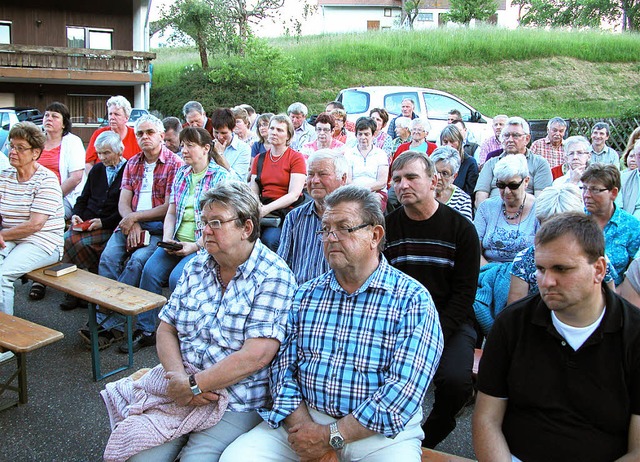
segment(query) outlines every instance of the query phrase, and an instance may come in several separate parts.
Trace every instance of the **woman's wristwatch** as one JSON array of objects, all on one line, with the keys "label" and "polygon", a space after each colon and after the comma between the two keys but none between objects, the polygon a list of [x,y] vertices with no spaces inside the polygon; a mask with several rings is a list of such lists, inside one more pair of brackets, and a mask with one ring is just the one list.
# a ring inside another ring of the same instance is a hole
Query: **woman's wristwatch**
[{"label": "woman's wristwatch", "polygon": [[189,384],[192,392],[194,396],[197,396],[202,393],[202,392],[197,383],[195,379],[195,374],[191,374],[193,375],[189,375]]}]

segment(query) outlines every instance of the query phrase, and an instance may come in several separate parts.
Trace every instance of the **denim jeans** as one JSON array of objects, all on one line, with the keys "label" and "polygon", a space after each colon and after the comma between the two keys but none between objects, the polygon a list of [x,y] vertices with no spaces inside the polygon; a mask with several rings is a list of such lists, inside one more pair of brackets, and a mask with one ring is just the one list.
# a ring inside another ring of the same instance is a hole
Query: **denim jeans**
[{"label": "denim jeans", "polygon": [[[183,257],[170,254],[162,248],[157,248],[145,265],[141,275],[140,288],[161,295],[163,286],[169,282],[171,293],[174,290],[186,264],[197,255],[197,251]],[[173,285],[170,284],[173,280]]]},{"label": "denim jeans", "polygon": [[[131,254],[126,253],[126,237],[123,232],[119,230],[113,233],[101,255],[98,274],[135,287],[139,287],[143,269],[147,261],[157,249],[157,242],[161,239],[161,235],[153,234],[162,229],[162,222],[141,223],[143,229],[150,230],[151,236],[149,245],[136,250]],[[139,315],[136,324],[136,328],[150,333],[155,331],[158,310],[154,309]],[[106,315],[98,313],[97,320],[104,328],[111,329],[118,323],[118,319],[110,318],[105,321]]]}]

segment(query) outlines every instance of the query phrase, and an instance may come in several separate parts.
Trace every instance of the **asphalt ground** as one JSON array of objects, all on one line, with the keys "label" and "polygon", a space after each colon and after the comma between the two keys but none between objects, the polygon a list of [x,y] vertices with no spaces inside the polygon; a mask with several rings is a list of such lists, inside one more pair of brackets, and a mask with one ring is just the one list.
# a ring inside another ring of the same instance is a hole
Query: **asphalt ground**
[{"label": "asphalt ground", "polygon": [[[0,462],[101,461],[104,448],[110,435],[109,422],[105,406],[99,394],[106,382],[114,381],[144,367],[152,367],[159,363],[154,347],[144,348],[135,354],[133,369],[124,372],[95,383],[92,378],[90,353],[76,332],[87,321],[87,309],[80,309],[64,312],[58,306],[63,299],[63,293],[48,289],[45,299],[33,302],[27,295],[31,283],[23,285],[18,281],[16,289],[15,315],[62,332],[65,336],[62,340],[27,354],[28,388],[28,403],[0,411]],[[473,408],[469,406],[465,408],[458,420],[458,427],[436,449],[445,452],[470,458],[474,457],[471,441],[471,415]],[[103,350],[102,371],[112,369],[126,361],[126,355],[120,354],[114,345],[107,350]],[[0,381],[9,375],[16,360],[11,360],[9,367],[6,363],[0,364]],[[427,403],[432,401],[434,395],[430,391]]]}]

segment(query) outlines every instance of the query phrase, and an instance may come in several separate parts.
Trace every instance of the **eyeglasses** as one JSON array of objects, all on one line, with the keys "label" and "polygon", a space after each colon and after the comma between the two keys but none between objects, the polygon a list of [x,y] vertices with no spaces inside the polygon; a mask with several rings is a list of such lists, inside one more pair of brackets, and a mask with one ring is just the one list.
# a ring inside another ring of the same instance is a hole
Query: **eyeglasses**
[{"label": "eyeglasses", "polygon": [[14,146],[13,144],[9,144],[9,148],[10,152],[12,150],[18,153],[18,154],[22,154],[25,152],[33,149],[33,147],[29,146],[30,147],[18,146]]},{"label": "eyeglasses", "polygon": [[448,172],[449,171],[438,171],[436,170],[438,175],[439,175],[444,179],[445,179],[449,178],[453,176],[453,174]]},{"label": "eyeglasses", "polygon": [[585,155],[590,155],[590,152],[586,151],[571,151],[566,154],[567,159],[568,158],[575,157],[579,157]]},{"label": "eyeglasses", "polygon": [[332,131],[332,129],[330,128],[324,128],[316,127],[316,131],[322,133],[328,133]]},{"label": "eyeglasses", "polygon": [[146,134],[148,136],[152,136],[158,132],[154,129],[148,129],[146,130],[140,130],[135,132],[135,136],[138,138],[140,138]]},{"label": "eyeglasses", "polygon": [[238,217],[234,217],[226,220],[220,220],[216,219],[208,221],[202,220],[198,222],[198,229],[200,230],[204,230],[207,226],[212,230],[216,229],[220,229],[222,226],[222,224],[230,222],[238,219]]},{"label": "eyeglasses", "polygon": [[316,234],[321,241],[324,242],[328,241],[331,234],[335,239],[339,241],[348,237],[352,233],[359,230],[369,226],[374,226],[370,223],[364,223],[350,228],[339,228],[335,230],[331,231],[327,230],[321,230],[316,232]]},{"label": "eyeglasses", "polygon": [[519,183],[508,183],[502,182],[500,181],[496,182],[496,187],[499,189],[503,189],[507,188],[513,191],[518,189],[522,184],[523,184],[524,180],[523,178]]},{"label": "eyeglasses", "polygon": [[517,140],[527,135],[524,133],[501,133],[501,138],[504,140],[511,138]]},{"label": "eyeglasses", "polygon": [[581,186],[579,187],[584,195],[587,191],[591,195],[596,195],[609,190],[609,188],[601,188],[589,187]]}]

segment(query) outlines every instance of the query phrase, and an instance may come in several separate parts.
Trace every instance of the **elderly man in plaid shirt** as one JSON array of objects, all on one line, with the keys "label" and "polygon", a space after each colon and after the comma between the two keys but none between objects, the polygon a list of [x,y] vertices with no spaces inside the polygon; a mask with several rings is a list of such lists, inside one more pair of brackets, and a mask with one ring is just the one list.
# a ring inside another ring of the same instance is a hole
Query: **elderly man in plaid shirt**
[{"label": "elderly man in plaid shirt", "polygon": [[295,296],[287,324],[287,335],[274,362],[271,375],[272,408],[261,413],[265,421],[230,445],[221,458],[221,462],[234,462],[239,460],[266,461],[330,460],[421,461],[420,441],[423,436],[421,402],[438,365],[443,345],[443,338],[437,313],[430,295],[421,284],[388,264],[381,251],[384,240],[384,219],[375,194],[359,186],[343,186],[328,196],[319,234],[331,270],[301,286]]},{"label": "elderly man in plaid shirt", "polygon": [[[101,255],[98,274],[138,288],[144,265],[156,249],[157,242],[161,239],[164,219],[168,208],[171,188],[176,172],[183,163],[182,159],[172,152],[163,144],[164,134],[164,124],[153,115],[143,115],[135,124],[135,134],[142,151],[131,158],[124,167],[118,209],[122,218]],[[155,328],[158,310],[151,310],[138,316],[136,324],[137,334],[133,341],[142,347],[155,345]],[[98,313],[98,320],[106,330],[99,334],[98,345],[101,350],[123,338],[122,327],[115,327],[119,320]],[[78,332],[85,343],[90,344],[89,328],[86,326]],[[143,231],[147,231],[150,235],[149,245],[141,246]]]}]

